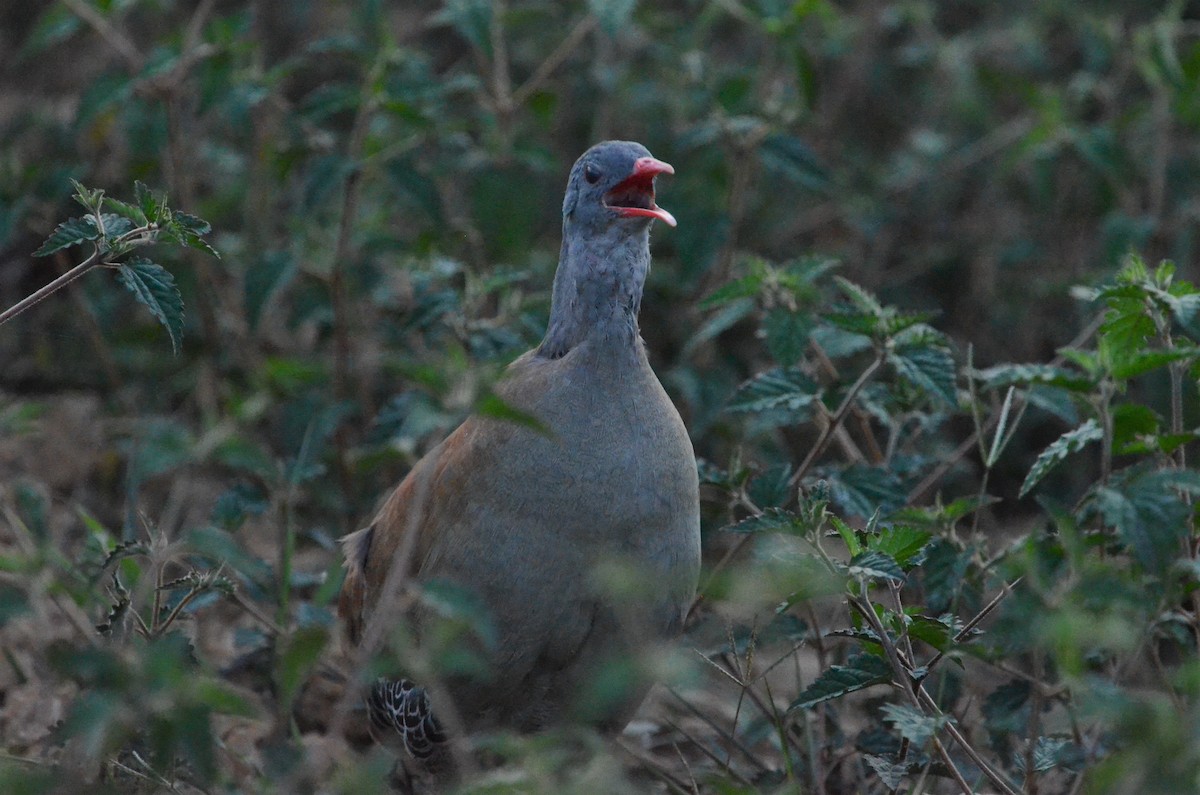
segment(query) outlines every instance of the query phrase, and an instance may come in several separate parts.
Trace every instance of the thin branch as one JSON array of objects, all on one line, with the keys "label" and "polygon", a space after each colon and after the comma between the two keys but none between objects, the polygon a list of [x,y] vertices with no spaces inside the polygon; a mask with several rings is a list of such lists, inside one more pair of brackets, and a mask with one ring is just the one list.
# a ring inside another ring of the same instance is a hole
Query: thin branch
[{"label": "thin branch", "polygon": [[789,488],[795,488],[828,445],[836,429],[841,426],[853,406],[857,396],[884,363],[885,355],[881,349],[875,359],[860,375],[851,387],[837,410],[797,470],[788,481]]},{"label": "thin branch", "polygon": [[62,4],[96,31],[126,62],[131,72],[135,73],[141,70],[143,63],[143,57],[131,40],[115,27],[97,10],[81,0],[62,0]]},{"label": "thin branch", "polygon": [[[1013,588],[1021,581],[1022,577],[1018,577],[1010,583],[1006,583],[1002,589],[984,608],[965,624],[963,628],[954,636],[953,642],[958,643],[965,639],[970,632],[999,605],[1001,601],[1011,593]],[[924,666],[931,671],[944,657],[946,652],[939,652]]]},{"label": "thin branch", "polygon": [[[977,445],[981,433],[988,433],[999,422],[999,414],[992,414],[982,427],[969,436],[907,495],[906,504],[913,504],[927,491],[937,483]],[[1104,321],[1104,313],[1099,313],[1090,324],[1063,348],[1075,348],[1083,344],[1095,334]],[[1060,354],[1050,361],[1051,366],[1059,366],[1067,360]]]},{"label": "thin branch", "polygon": [[102,264],[99,250],[95,249],[86,260],[0,314],[0,326],[17,315],[40,302],[56,291],[82,276],[92,269]]},{"label": "thin branch", "polygon": [[511,102],[514,107],[522,106],[573,53],[578,46],[597,24],[594,16],[588,15],[579,21],[563,40],[538,66],[530,77],[512,93]]}]

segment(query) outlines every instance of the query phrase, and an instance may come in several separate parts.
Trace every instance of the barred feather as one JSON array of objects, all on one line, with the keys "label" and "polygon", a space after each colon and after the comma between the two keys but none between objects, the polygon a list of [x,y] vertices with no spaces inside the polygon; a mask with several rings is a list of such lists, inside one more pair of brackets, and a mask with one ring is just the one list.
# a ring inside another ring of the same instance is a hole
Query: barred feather
[{"label": "barred feather", "polygon": [[406,679],[394,680],[380,678],[371,687],[367,700],[367,707],[372,725],[381,732],[393,732],[400,737],[406,750],[416,759],[428,759],[440,744],[446,742],[446,735],[433,714],[429,698],[425,690]]}]

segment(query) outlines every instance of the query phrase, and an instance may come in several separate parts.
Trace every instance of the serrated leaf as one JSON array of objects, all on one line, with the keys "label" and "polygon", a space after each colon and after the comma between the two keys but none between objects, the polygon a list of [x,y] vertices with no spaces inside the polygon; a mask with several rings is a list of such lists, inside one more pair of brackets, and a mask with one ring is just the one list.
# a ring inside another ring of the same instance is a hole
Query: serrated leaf
[{"label": "serrated leaf", "polygon": [[1112,373],[1114,377],[1127,380],[1178,361],[1194,360],[1200,357],[1200,348],[1190,346],[1174,348],[1170,350],[1141,350],[1131,354],[1113,365]]},{"label": "serrated leaf", "polygon": [[140,208],[128,203],[110,197],[106,197],[102,205],[114,214],[121,216],[131,221],[134,226],[143,226],[147,225],[147,219],[144,213]]},{"label": "serrated leaf", "polygon": [[949,619],[940,619],[922,615],[912,616],[907,628],[910,637],[920,640],[941,652],[947,652],[953,645],[953,640],[956,634],[956,629],[949,623]]},{"label": "serrated leaf", "polygon": [[[1075,744],[1065,738],[1041,736],[1035,741],[1031,756],[1034,772],[1045,772],[1058,766],[1075,755]],[[1013,754],[1013,767],[1020,774],[1026,774],[1027,756],[1026,751],[1022,750]]]},{"label": "serrated leaf", "polygon": [[59,224],[38,250],[34,251],[33,256],[42,257],[84,242],[96,240],[100,237],[99,232],[94,225],[84,218],[73,218]]},{"label": "serrated leaf", "polygon": [[833,500],[848,513],[863,517],[870,517],[879,509],[885,516],[905,503],[907,493],[903,484],[895,472],[883,467],[873,467],[862,464],[854,464],[839,472],[830,472],[828,479]]},{"label": "serrated leaf", "polygon": [[149,223],[163,223],[166,210],[166,198],[164,194],[152,190],[139,180],[134,183],[135,201]]},{"label": "serrated leaf", "polygon": [[792,311],[785,308],[775,308],[765,317],[762,328],[768,350],[775,361],[786,368],[792,366],[801,358],[808,343],[809,336],[814,324],[814,318],[810,315]]},{"label": "serrated leaf", "polygon": [[925,548],[932,537],[932,533],[907,525],[893,525],[882,529],[878,535],[868,540],[868,549],[888,555],[904,568],[910,561],[919,562],[919,555]]},{"label": "serrated leaf", "polygon": [[828,520],[845,544],[849,552],[852,557],[858,555],[862,550],[862,545],[853,529],[841,519],[835,515],[829,513]]},{"label": "serrated leaf", "polygon": [[771,411],[787,412],[791,419],[806,419],[809,415],[808,409],[820,395],[820,386],[797,368],[776,368],[753,378],[742,385],[726,409],[732,413],[759,413]]},{"label": "serrated leaf", "polygon": [[1102,440],[1103,430],[1095,419],[1089,419],[1079,427],[1066,433],[1048,447],[1039,455],[1024,481],[1019,491],[1019,497],[1023,497],[1055,467],[1069,455],[1079,451],[1092,442]]},{"label": "serrated leaf", "polygon": [[894,762],[882,756],[871,754],[864,754],[863,759],[879,777],[881,781],[889,791],[894,792],[899,788],[907,771],[907,765]]},{"label": "serrated leaf", "polygon": [[891,671],[887,662],[876,656],[861,653],[851,656],[846,665],[834,665],[823,672],[796,699],[788,708],[789,712],[799,709],[810,709],[819,704],[874,685],[889,683],[891,679]]},{"label": "serrated leaf", "polygon": [[160,236],[160,241],[176,243],[201,251],[220,260],[220,254],[201,236],[211,231],[210,225],[204,220],[186,213],[171,211],[169,220],[165,223]]},{"label": "serrated leaf", "polygon": [[[119,237],[130,231],[134,228],[132,221],[128,218],[115,213],[102,213],[100,217],[100,222],[103,226],[103,235],[110,239]],[[85,219],[88,223],[95,225],[96,219],[90,216]]]},{"label": "serrated leaf", "polygon": [[72,179],[71,182],[75,189],[75,193],[73,197],[77,202],[91,213],[99,212],[101,206],[104,193],[104,189],[94,189],[88,188],[76,180]]},{"label": "serrated leaf", "polygon": [[1083,518],[1100,515],[1108,526],[1113,527],[1141,565],[1151,572],[1161,573],[1169,567],[1177,554],[1181,540],[1188,532],[1188,520],[1192,514],[1192,508],[1180,495],[1200,496],[1200,472],[1193,470],[1157,470],[1139,465],[1114,474],[1108,485],[1096,487],[1086,498],[1082,510]]},{"label": "serrated leaf", "polygon": [[950,721],[949,716],[943,715],[935,716],[925,715],[906,705],[892,704],[885,704],[881,708],[885,721],[892,724],[895,729],[905,738],[916,747],[921,747],[943,727]]},{"label": "serrated leaf", "polygon": [[117,265],[118,278],[168,331],[174,352],[178,353],[183,330],[183,300],[172,275],[161,266],[145,258],[135,257],[124,263]]},{"label": "serrated leaf", "polygon": [[957,401],[955,363],[942,335],[930,329],[914,327],[906,330],[903,336],[896,339],[897,344],[888,351],[887,360],[897,374],[946,404],[953,406]]},{"label": "serrated leaf", "polygon": [[834,305],[827,310],[824,317],[830,324],[844,331],[870,338],[874,338],[881,335],[882,323],[881,319],[877,316],[847,305]]},{"label": "serrated leaf", "polygon": [[172,220],[173,224],[183,229],[196,235],[205,235],[211,232],[211,225],[206,221],[194,215],[188,213],[177,211],[172,212]]},{"label": "serrated leaf", "polygon": [[899,564],[889,555],[877,551],[867,550],[853,557],[850,562],[848,572],[850,576],[871,579],[880,579],[903,582],[906,576]]},{"label": "serrated leaf", "polygon": [[794,532],[799,525],[799,517],[784,509],[771,507],[766,509],[759,515],[750,517],[723,528],[722,532],[738,534],[751,534],[769,532]]},{"label": "serrated leaf", "polygon": [[1085,374],[1065,368],[1046,364],[1002,364],[981,370],[974,371],[971,376],[976,378],[984,389],[1005,389],[1010,386],[1021,386],[1044,385],[1057,387],[1074,392],[1085,392],[1091,389],[1095,382]]},{"label": "serrated leaf", "polygon": [[885,310],[882,304],[870,291],[843,277],[834,275],[834,280],[843,293],[848,297],[852,304],[862,312],[877,317],[883,316]]},{"label": "serrated leaf", "polygon": [[765,278],[765,271],[757,270],[756,271],[723,285],[700,301],[699,305],[700,309],[708,309],[723,305],[735,300],[757,296]]},{"label": "serrated leaf", "polygon": [[1189,292],[1184,294],[1174,296],[1175,300],[1171,304],[1172,315],[1181,328],[1196,342],[1200,342],[1200,292]]}]

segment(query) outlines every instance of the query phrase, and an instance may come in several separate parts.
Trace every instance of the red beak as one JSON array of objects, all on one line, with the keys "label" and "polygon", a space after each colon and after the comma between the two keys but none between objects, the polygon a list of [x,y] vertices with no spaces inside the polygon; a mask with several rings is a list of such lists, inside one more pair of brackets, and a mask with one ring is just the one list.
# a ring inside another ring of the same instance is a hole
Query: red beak
[{"label": "red beak", "polygon": [[648,156],[637,159],[630,175],[605,195],[606,206],[625,217],[635,216],[656,218],[673,227],[677,225],[676,218],[666,210],[657,206],[655,202],[654,179],[659,174],[674,174],[674,168],[666,162]]}]

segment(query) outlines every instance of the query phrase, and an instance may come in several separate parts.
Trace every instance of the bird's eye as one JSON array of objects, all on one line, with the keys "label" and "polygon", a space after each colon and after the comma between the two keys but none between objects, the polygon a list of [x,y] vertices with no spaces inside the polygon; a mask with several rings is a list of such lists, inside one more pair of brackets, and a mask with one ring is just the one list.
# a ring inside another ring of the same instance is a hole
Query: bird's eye
[{"label": "bird's eye", "polygon": [[600,171],[594,166],[589,164],[585,166],[584,173],[584,177],[589,184],[595,184],[600,179],[601,175]]}]

